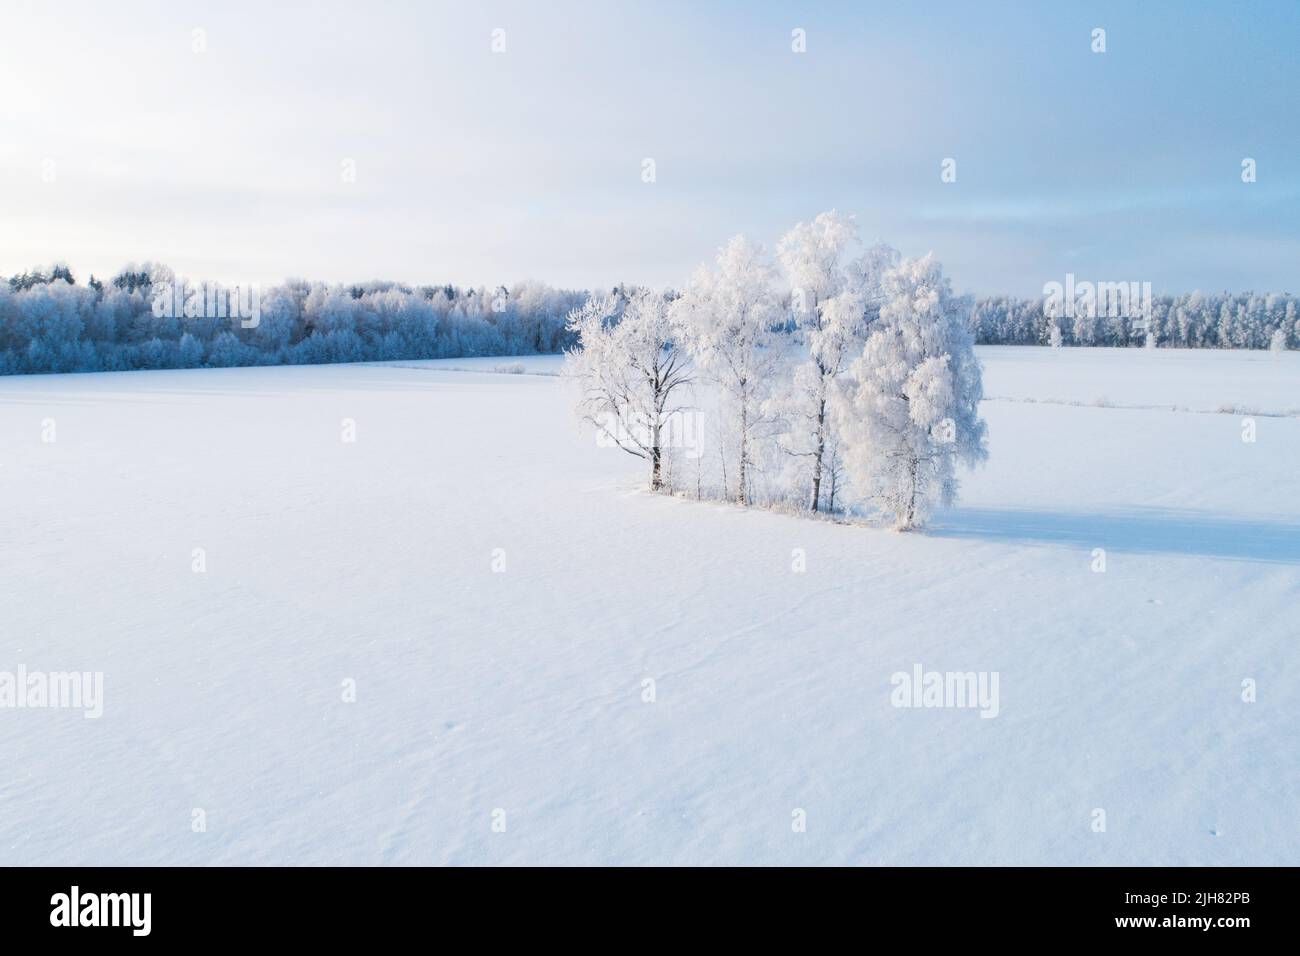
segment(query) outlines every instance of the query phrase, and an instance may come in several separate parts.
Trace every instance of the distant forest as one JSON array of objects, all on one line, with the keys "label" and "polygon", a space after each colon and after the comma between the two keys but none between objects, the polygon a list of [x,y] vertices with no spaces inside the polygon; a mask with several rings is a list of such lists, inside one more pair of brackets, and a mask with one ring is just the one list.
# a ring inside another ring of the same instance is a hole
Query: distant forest
[{"label": "distant forest", "polygon": [[[1300,348],[1300,322],[1296,295],[1277,293],[1212,293],[1193,292],[1172,296],[1152,296],[1150,324],[1157,347],[1245,349]],[[978,344],[1051,345],[1053,321],[1046,316],[1043,300],[996,297],[975,300],[971,317]],[[1137,318],[1077,315],[1056,318],[1062,345],[1127,347],[1146,344],[1146,334]]]},{"label": "distant forest", "polygon": [[[593,295],[586,290],[563,290],[536,281],[496,287],[416,286],[377,281],[344,286],[294,280],[258,290],[256,323],[207,312],[157,315],[158,287],[194,288],[164,265],[131,265],[105,282],[92,276],[82,285],[66,265],[25,272],[0,281],[0,374],[324,363],[556,353],[575,344],[566,318]],[[1158,347],[1255,349],[1300,347],[1296,295],[1275,293],[1194,293],[1152,297],[1151,324]],[[977,344],[1096,346],[1142,346],[1147,335],[1132,318],[1073,316],[1049,320],[1042,300],[1001,297],[965,299]],[[627,301],[637,289],[620,285],[594,293]]]}]

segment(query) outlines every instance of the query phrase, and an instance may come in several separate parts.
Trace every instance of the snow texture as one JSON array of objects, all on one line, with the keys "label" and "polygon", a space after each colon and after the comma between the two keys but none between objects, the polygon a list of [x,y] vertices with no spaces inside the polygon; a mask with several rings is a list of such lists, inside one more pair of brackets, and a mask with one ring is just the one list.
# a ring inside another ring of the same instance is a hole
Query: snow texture
[{"label": "snow texture", "polygon": [[[576,393],[555,358],[521,357],[524,374],[494,374],[501,360],[58,375],[0,380],[0,669],[103,671],[103,716],[91,721],[72,709],[0,709],[0,864],[721,864],[1300,864],[1300,664],[1295,653],[1300,582],[1300,420],[1261,416],[1251,443],[1230,406],[1297,407],[1300,354],[983,348],[989,463],[963,477],[960,505],[937,513],[926,533],[906,534],[646,493],[644,462],[598,443],[572,420]],[[1000,712],[892,707],[891,674],[924,669],[998,673]],[[1257,700],[1243,702],[1242,681],[1256,682]]]}]

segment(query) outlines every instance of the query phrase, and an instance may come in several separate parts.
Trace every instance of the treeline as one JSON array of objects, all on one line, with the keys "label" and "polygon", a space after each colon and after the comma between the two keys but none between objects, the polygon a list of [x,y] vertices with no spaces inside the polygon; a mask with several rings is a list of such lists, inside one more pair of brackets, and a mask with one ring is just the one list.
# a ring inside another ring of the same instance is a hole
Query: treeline
[{"label": "treeline", "polygon": [[[66,264],[0,279],[0,374],[296,364],[558,353],[575,344],[575,333],[566,327],[566,316],[597,292],[557,289],[536,281],[498,287],[410,286],[385,281],[333,286],[294,279],[260,291],[256,323],[210,314],[156,314],[159,284],[183,290],[192,286],[164,265],[130,265],[106,282],[93,277],[81,285]],[[1194,294],[1152,298],[1151,323],[1160,347],[1259,349],[1272,347],[1300,348],[1300,319],[1295,296],[1288,294]],[[1053,345],[1053,326],[1060,328],[1059,345],[1122,346],[1147,344],[1139,319],[1081,315],[1048,318],[1042,300],[995,297],[976,300],[970,316],[977,344]],[[782,304],[794,327],[798,303],[788,297]],[[635,291],[620,285],[610,293],[625,303]]]},{"label": "treeline", "polygon": [[[1278,347],[1273,337],[1280,329],[1283,348],[1300,349],[1300,318],[1296,296],[1282,293],[1192,293],[1173,296],[1152,296],[1150,323],[1158,347],[1249,349]],[[1126,347],[1146,345],[1146,334],[1140,317],[1109,317],[1099,314],[1062,315],[1054,320],[1047,316],[1043,300],[995,297],[976,300],[972,314],[977,344],[1014,345],[1052,345],[1052,322],[1059,326],[1061,345]]]},{"label": "treeline", "polygon": [[497,355],[557,353],[573,344],[574,334],[566,328],[566,315],[589,298],[588,291],[561,290],[533,281],[495,289],[442,286],[411,287],[387,281],[331,286],[298,280],[259,290],[256,321],[208,314],[157,314],[161,288],[194,289],[164,265],[130,265],[107,282],[92,277],[82,286],[67,266],[26,272],[0,282],[0,374],[329,363]]}]

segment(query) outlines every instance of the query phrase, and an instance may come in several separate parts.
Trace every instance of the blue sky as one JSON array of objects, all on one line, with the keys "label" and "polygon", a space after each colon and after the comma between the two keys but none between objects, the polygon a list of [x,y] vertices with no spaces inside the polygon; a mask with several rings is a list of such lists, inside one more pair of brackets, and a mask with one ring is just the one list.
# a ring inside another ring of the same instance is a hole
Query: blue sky
[{"label": "blue sky", "polygon": [[[536,277],[559,285],[683,284],[693,267],[737,231],[773,244],[785,228],[830,207],[857,214],[866,240],[885,239],[911,255],[934,250],[961,291],[1033,295],[1071,270],[1082,279],[1152,282],[1157,291],[1241,289],[1300,291],[1300,3],[635,3],[69,4],[8,4],[0,66],[0,274],[64,258],[80,273],[111,273],[128,260],[163,260],[185,274],[235,281],[399,279],[410,282],[498,283]],[[1241,183],[1242,158],[1256,159],[1258,182]],[[1106,29],[1107,52],[1091,52],[1092,28]],[[792,29],[806,30],[807,53],[791,52]],[[940,164],[955,158],[957,182],[941,182]],[[506,52],[491,52],[493,29],[505,29]],[[656,161],[656,182],[642,182],[643,159]],[[205,30],[206,53],[192,51],[194,29]],[[340,176],[347,159],[356,162],[354,183]]]}]

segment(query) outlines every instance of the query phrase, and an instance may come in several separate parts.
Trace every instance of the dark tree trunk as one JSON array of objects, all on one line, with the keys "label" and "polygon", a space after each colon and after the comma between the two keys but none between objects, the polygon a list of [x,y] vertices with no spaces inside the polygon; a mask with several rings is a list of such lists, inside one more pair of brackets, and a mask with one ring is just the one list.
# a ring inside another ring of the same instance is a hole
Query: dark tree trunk
[{"label": "dark tree trunk", "polygon": [[822,463],[825,447],[825,416],[826,404],[824,399],[819,403],[817,438],[817,444],[814,458],[810,510],[816,513],[819,509],[819,502],[822,477]]},{"label": "dark tree trunk", "polygon": [[650,485],[651,491],[660,491],[662,486],[661,467],[662,458],[660,440],[660,427],[657,420],[653,426],[653,436],[651,452],[652,467]]}]

